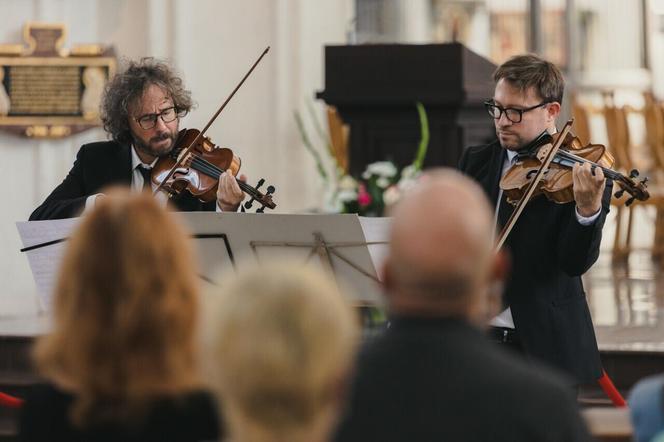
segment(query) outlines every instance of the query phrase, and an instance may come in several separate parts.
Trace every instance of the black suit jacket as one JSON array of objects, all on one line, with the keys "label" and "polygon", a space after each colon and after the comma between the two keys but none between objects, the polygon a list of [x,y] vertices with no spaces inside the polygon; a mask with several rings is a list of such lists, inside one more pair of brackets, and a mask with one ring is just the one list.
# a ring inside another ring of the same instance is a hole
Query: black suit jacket
[{"label": "black suit jacket", "polygon": [[75,398],[72,394],[63,391],[51,384],[36,384],[29,389],[25,404],[20,410],[19,427],[19,440],[24,442],[33,441],[94,441],[98,442],[111,441],[174,441],[191,442],[223,440],[223,424],[220,420],[214,398],[207,392],[198,390],[172,395],[150,398],[146,402],[143,416],[131,416],[135,419],[130,421],[88,423],[88,427],[80,428],[72,424],[70,414]]},{"label": "black suit jacket", "polygon": [[[97,142],[84,145],[80,148],[73,166],[64,180],[30,216],[30,220],[60,219],[78,216],[84,208],[87,196],[102,192],[107,186],[116,185],[130,186],[132,178],[131,146],[113,141]],[[183,192],[179,197],[175,197],[171,201],[179,211],[214,211],[217,202],[203,203],[187,192]]]},{"label": "black suit jacket", "polygon": [[[601,374],[601,365],[594,331],[582,283],[581,277],[594,263],[598,257],[603,225],[609,209],[612,185],[609,181],[604,192],[600,217],[590,226],[582,226],[576,218],[575,203],[555,204],[542,195],[534,198],[528,203],[506,242],[512,261],[512,271],[507,283],[504,294],[526,353],[542,360],[569,373],[579,383],[595,382]],[[499,189],[499,182],[506,153],[497,141],[492,144],[468,148],[462,156],[459,167],[464,172],[479,181],[495,208]]]},{"label": "black suit jacket", "polygon": [[546,369],[535,369],[486,340],[480,331],[459,320],[398,318],[391,321],[390,328],[363,349],[360,355],[347,409],[336,435],[335,442],[404,442],[419,441],[490,442],[574,442],[590,440],[572,397],[572,389]]}]

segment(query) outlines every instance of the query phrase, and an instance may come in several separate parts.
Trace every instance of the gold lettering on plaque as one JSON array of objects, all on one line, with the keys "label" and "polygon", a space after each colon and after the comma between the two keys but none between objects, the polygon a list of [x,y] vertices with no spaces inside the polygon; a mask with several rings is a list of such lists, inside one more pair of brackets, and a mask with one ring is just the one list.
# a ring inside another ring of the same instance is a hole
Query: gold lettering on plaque
[{"label": "gold lettering on plaque", "polygon": [[12,101],[10,115],[77,115],[80,111],[80,70],[78,66],[10,66],[11,81],[9,90]]}]

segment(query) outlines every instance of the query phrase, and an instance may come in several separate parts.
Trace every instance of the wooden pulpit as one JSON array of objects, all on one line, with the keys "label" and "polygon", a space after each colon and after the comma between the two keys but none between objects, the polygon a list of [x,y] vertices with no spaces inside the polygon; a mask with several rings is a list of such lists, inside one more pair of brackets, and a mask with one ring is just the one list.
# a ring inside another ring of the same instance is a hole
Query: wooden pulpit
[{"label": "wooden pulpit", "polygon": [[336,107],[344,122],[350,126],[349,152],[350,172],[357,177],[371,161],[391,160],[401,167],[410,164],[414,158],[420,137],[420,126],[415,102],[422,102],[429,118],[430,140],[425,166],[455,166],[464,148],[471,145],[488,142],[495,137],[493,122],[483,106],[483,101],[492,97],[494,88],[491,76],[496,66],[459,43],[417,45],[393,44],[341,46],[325,46],[325,89],[315,95],[326,103]]}]

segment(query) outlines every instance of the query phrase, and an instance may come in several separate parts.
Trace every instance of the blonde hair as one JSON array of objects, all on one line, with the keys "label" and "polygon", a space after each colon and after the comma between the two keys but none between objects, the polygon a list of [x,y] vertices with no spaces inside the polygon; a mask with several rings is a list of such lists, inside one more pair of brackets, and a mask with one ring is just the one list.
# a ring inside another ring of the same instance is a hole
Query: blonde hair
[{"label": "blonde hair", "polygon": [[288,265],[273,265],[252,269],[236,278],[220,291],[220,302],[214,351],[218,362],[217,383],[232,436],[241,440],[245,437],[252,440],[311,440],[307,432],[329,428],[333,419],[354,354],[358,333],[358,322],[335,284],[318,272],[300,266]]},{"label": "blonde hair", "polygon": [[176,220],[148,194],[132,195],[117,191],[99,201],[92,212],[85,216],[70,240],[64,256],[54,297],[54,327],[51,333],[38,340],[34,355],[38,371],[48,379],[71,389],[75,397],[70,417],[75,425],[81,426],[100,421],[116,421],[135,417],[150,398],[182,392],[197,385],[195,331],[198,309],[198,283],[187,236]]}]

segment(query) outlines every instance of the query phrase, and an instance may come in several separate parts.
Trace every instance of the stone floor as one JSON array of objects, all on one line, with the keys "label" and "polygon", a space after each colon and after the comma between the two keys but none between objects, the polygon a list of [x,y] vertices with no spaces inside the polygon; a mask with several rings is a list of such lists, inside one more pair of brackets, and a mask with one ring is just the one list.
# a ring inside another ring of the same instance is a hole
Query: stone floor
[{"label": "stone floor", "polygon": [[612,218],[608,219],[599,260],[584,277],[584,283],[600,349],[605,350],[651,352],[664,352],[664,274],[658,265],[651,260],[649,248],[652,242],[654,212],[640,209],[635,212],[634,235],[634,243],[636,250],[631,253],[628,264],[614,265],[611,258],[614,225]]}]

